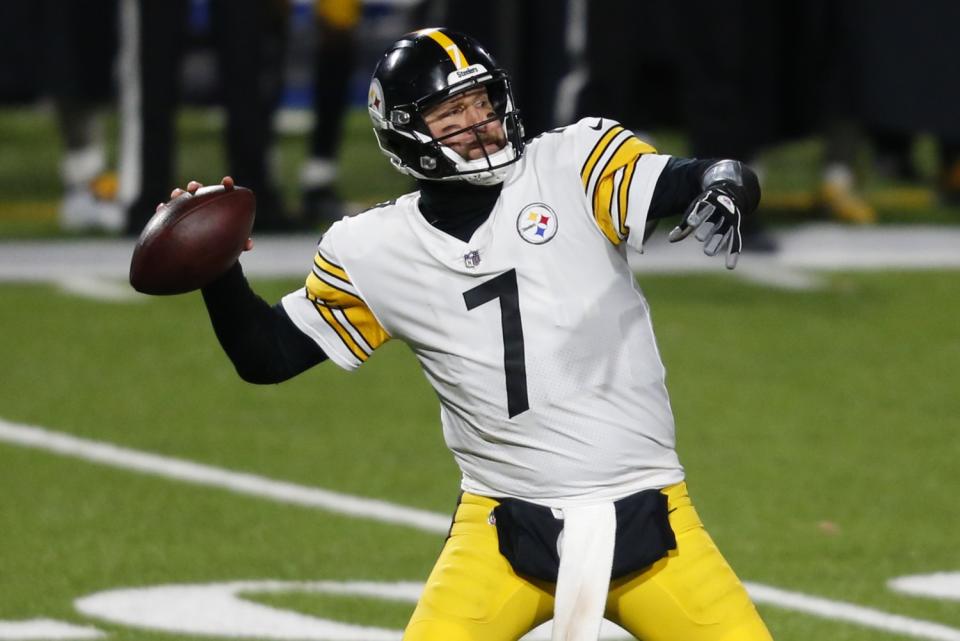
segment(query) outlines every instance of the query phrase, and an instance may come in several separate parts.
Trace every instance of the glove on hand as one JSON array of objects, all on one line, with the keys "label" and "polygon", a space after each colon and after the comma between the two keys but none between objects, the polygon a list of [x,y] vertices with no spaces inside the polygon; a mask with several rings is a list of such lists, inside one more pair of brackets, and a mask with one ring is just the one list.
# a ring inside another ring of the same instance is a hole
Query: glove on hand
[{"label": "glove on hand", "polygon": [[734,269],[742,246],[741,226],[742,206],[737,203],[743,199],[742,187],[731,182],[723,181],[714,184],[698,195],[682,216],[681,222],[668,234],[668,241],[675,242],[682,240],[695,230],[695,238],[704,243],[703,252],[709,256],[716,256],[722,249],[726,250],[726,269]]}]

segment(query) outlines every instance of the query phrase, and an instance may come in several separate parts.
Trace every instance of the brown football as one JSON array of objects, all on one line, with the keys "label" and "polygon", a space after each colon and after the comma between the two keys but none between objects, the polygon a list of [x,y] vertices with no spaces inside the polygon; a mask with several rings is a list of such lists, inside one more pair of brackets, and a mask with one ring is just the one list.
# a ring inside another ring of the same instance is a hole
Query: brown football
[{"label": "brown football", "polygon": [[253,192],[243,187],[228,188],[219,185],[201,188],[194,194],[184,193],[162,206],[150,220],[141,233],[133,253],[129,275],[131,285],[139,292],[156,295],[180,294],[198,289],[210,283],[232,266],[242,252],[253,227],[256,201]]}]

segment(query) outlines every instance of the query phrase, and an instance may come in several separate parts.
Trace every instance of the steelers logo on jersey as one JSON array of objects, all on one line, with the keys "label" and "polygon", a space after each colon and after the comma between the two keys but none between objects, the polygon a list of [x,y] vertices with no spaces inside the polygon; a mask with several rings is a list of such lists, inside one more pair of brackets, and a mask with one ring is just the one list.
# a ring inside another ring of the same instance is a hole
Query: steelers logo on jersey
[{"label": "steelers logo on jersey", "polygon": [[517,230],[521,237],[526,241],[533,244],[542,244],[548,242],[556,235],[558,228],[558,220],[555,212],[548,205],[541,203],[533,203],[523,208],[517,219]]}]

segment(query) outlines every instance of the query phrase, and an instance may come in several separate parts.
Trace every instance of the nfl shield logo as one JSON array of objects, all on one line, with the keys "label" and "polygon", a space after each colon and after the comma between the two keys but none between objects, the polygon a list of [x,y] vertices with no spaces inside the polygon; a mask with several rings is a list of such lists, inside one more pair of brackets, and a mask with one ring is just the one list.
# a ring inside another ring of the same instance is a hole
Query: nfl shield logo
[{"label": "nfl shield logo", "polygon": [[481,261],[479,251],[473,250],[464,255],[464,262],[466,267],[470,268],[474,268],[478,266]]}]

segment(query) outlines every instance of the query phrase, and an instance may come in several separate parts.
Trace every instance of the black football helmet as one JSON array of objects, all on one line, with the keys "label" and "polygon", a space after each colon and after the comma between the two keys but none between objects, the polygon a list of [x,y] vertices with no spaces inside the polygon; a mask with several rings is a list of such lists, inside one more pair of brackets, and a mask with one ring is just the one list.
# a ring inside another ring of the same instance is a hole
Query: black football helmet
[{"label": "black football helmet", "polygon": [[[394,167],[402,173],[429,180],[458,180],[484,185],[500,183],[506,178],[510,166],[521,158],[524,146],[522,125],[513,98],[508,74],[500,68],[482,45],[469,36],[443,28],[429,28],[407,34],[391,46],[375,67],[368,95],[368,109],[380,148]],[[478,87],[486,88],[495,114],[489,119],[440,138],[431,135],[423,117],[424,111],[451,97]],[[473,160],[464,159],[442,141],[489,123],[499,119],[504,129],[506,144],[498,151]]]}]

